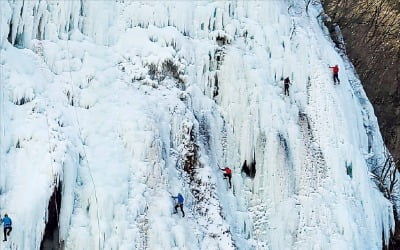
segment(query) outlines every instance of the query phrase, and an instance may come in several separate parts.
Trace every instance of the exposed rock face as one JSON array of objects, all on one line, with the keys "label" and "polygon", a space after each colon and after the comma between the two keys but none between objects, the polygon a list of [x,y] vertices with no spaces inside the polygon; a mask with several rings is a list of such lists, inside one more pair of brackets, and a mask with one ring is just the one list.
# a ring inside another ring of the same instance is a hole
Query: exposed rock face
[{"label": "exposed rock face", "polygon": [[[397,160],[400,159],[400,120],[398,117],[400,111],[400,4],[398,1],[388,0],[357,0],[353,1],[337,0],[326,0],[324,3],[325,10],[331,19],[327,23],[330,27],[332,32],[334,32],[335,24],[338,24],[344,37],[347,52],[357,70],[363,83],[368,96],[374,107],[386,145]],[[336,43],[341,47],[340,41]]]},{"label": "exposed rock face", "polygon": [[[344,0],[326,0],[324,3],[324,9],[329,16],[325,20],[336,44],[347,53],[356,68],[363,83],[366,92],[374,108],[385,143],[395,159],[399,163],[400,155],[400,120],[398,117],[400,110],[400,2],[391,0],[357,0],[349,2]],[[399,249],[400,242],[399,238],[400,230],[399,218],[395,208],[396,226],[388,247],[383,249]],[[346,44],[342,44],[343,39],[337,36],[339,32],[343,37]]]}]

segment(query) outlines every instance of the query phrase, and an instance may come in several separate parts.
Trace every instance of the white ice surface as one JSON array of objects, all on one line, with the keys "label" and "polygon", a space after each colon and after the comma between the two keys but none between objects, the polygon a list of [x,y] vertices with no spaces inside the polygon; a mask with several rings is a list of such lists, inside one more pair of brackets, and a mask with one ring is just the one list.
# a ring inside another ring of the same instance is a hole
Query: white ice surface
[{"label": "white ice surface", "polygon": [[[394,225],[392,207],[371,181],[367,161],[371,159],[382,160],[384,147],[376,118],[351,64],[334,48],[327,31],[317,19],[321,6],[312,6],[307,14],[302,1],[113,1],[0,1],[1,154],[0,177],[0,213],[8,212],[15,226],[9,241],[0,245],[1,249],[39,249],[47,219],[47,207],[55,185],[61,183],[62,201],[59,218],[60,240],[66,249],[382,249],[382,231],[386,242]],[[192,177],[184,171],[182,163],[193,140],[198,146],[198,163]],[[174,205],[170,195],[184,194],[186,216],[172,215]],[[245,161],[256,161],[255,179],[247,178],[240,168]],[[229,189],[218,167],[230,166],[233,170],[233,190]],[[341,85],[333,85],[329,65],[339,64]],[[290,97],[284,96],[281,76],[291,78]],[[353,179],[346,174],[346,165],[352,164]]]}]

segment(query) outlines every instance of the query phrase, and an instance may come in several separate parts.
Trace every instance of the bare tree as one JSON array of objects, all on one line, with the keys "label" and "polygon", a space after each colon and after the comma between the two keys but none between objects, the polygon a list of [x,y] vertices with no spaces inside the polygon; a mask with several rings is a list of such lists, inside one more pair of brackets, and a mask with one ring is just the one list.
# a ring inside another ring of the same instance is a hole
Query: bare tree
[{"label": "bare tree", "polygon": [[400,168],[399,165],[399,161],[395,161],[390,153],[385,149],[383,162],[378,163],[372,168],[372,172],[375,182],[380,190],[388,200],[389,200],[395,205],[399,198],[399,189],[398,176]]},{"label": "bare tree", "polygon": [[376,162],[372,170],[373,178],[376,184],[379,189],[383,194],[393,205],[393,213],[395,220],[395,228],[394,232],[391,232],[391,237],[388,246],[383,246],[383,249],[399,249],[400,245],[400,223],[397,205],[399,201],[399,187],[398,176],[400,168],[399,165],[400,161],[395,161],[390,153],[385,149],[383,162]]}]

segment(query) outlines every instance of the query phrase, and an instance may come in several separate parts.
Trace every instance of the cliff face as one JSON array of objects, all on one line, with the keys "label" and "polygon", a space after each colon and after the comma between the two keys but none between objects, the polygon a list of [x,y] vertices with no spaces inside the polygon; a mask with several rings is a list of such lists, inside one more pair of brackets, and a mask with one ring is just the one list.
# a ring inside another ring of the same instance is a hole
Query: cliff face
[{"label": "cliff face", "polygon": [[[400,63],[400,2],[391,0],[357,0],[349,2],[342,0],[327,0],[323,2],[325,11],[330,16],[325,19],[336,45],[347,53],[358,72],[359,76],[362,81],[366,92],[374,108],[385,143],[398,165],[400,157],[400,120],[398,116],[400,112],[400,71],[399,67]],[[399,217],[395,211],[396,223],[396,227],[388,249],[398,249],[400,246],[400,228]]]},{"label": "cliff face", "polygon": [[[370,176],[374,163],[386,160],[385,149],[374,112],[351,63],[338,52],[318,16],[323,11],[320,5],[305,6],[303,1],[98,1],[81,0],[67,1],[40,0],[30,1],[0,1],[0,213],[8,212],[16,227],[4,248],[12,250],[53,249],[244,249],[379,249],[388,244],[394,225],[393,204],[386,199]],[[184,219],[181,213],[175,214],[173,197],[179,192],[184,196]],[[341,85],[333,85],[331,64],[339,64]],[[232,168],[232,188],[228,187],[220,169],[227,166]],[[290,96],[284,96],[282,77],[291,79]]]},{"label": "cliff face", "polygon": [[[347,53],[355,66],[362,81],[367,94],[375,110],[385,142],[395,159],[400,159],[400,120],[398,116],[400,112],[400,38],[400,2],[391,0],[357,0],[353,1],[335,0],[325,0],[324,6],[329,18],[327,23],[331,25],[331,32],[334,32],[335,24],[339,25],[345,41]],[[341,46],[340,41],[337,41],[337,45]]]}]

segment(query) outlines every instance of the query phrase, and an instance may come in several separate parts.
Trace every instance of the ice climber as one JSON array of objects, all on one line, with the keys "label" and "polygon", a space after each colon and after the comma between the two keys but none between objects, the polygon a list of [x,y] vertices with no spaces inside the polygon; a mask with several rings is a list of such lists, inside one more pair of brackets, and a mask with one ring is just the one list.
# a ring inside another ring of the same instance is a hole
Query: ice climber
[{"label": "ice climber", "polygon": [[0,218],[0,224],[3,223],[4,231],[3,230],[4,234],[4,238],[3,241],[7,241],[7,236],[9,236],[11,231],[12,231],[12,220],[9,218],[7,212],[4,216],[4,218]]},{"label": "ice climber", "polygon": [[175,210],[174,214],[178,213],[177,208],[180,207],[182,213],[182,217],[186,216],[185,215],[183,208],[183,205],[184,199],[181,193],[180,194],[179,192],[177,196],[172,196],[172,198],[176,199],[176,204],[174,208]]},{"label": "ice climber", "polygon": [[339,68],[338,65],[336,65],[332,67],[331,65],[329,68],[332,68],[333,73],[333,77],[334,83],[335,85],[337,80],[338,84],[340,84],[340,81],[338,77]]},{"label": "ice climber", "polygon": [[223,169],[220,170],[226,172],[223,175],[225,180],[227,177],[229,181],[230,189],[232,186],[231,182],[232,174],[232,170],[228,167],[226,167]]},{"label": "ice climber", "polygon": [[289,95],[289,84],[291,84],[290,79],[289,81],[289,77],[286,77],[284,80],[284,93],[286,96],[286,92],[288,97]]}]

